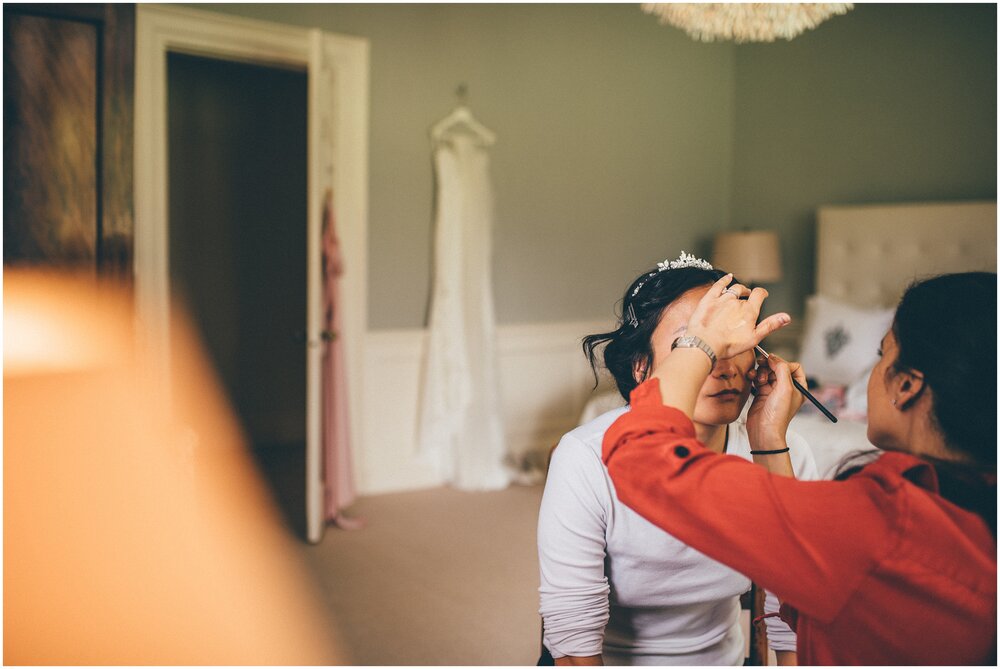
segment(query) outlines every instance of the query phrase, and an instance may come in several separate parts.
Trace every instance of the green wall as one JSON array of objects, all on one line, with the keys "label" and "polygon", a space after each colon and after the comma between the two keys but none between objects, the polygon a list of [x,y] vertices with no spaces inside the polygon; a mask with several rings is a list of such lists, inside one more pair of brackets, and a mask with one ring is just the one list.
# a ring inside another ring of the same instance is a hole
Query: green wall
[{"label": "green wall", "polygon": [[374,329],[423,326],[430,282],[433,178],[427,129],[454,107],[457,84],[468,84],[470,108],[500,136],[491,156],[496,205],[494,272],[498,320],[504,323],[608,318],[628,281],[656,261],[684,250],[706,254],[714,231],[745,226],[778,228],[783,236],[787,280],[772,288],[771,308],[801,313],[802,298],[811,290],[815,207],[823,203],[996,197],[996,6],[859,5],[793,41],[759,45],[699,44],[643,13],[636,4],[224,5],[199,8],[365,37],[371,44],[369,326]]},{"label": "green wall", "polygon": [[790,42],[737,46],[735,62],[735,137],[731,227],[776,228],[781,234],[787,280],[770,288],[769,308],[801,312],[804,297],[813,290],[816,206],[824,204],[971,199],[996,199],[996,5],[863,5]]},{"label": "green wall", "polygon": [[693,43],[680,32],[664,28],[634,5],[204,5],[200,8],[366,37],[371,45],[369,323],[372,329],[423,326],[430,284],[433,179],[428,129],[455,106],[457,85],[468,84],[468,104],[478,118],[498,134],[491,165],[496,200],[494,280],[498,320],[503,323],[609,318],[625,287],[637,273],[681,249],[707,251],[712,232],[727,225],[732,154],[732,46]]}]

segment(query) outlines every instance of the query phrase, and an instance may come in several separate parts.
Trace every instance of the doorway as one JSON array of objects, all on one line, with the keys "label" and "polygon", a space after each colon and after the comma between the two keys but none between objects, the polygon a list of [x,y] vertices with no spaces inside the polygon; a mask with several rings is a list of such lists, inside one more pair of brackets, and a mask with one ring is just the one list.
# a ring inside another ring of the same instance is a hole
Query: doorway
[{"label": "doorway", "polygon": [[349,421],[360,429],[352,431],[352,451],[361,489],[364,481],[365,402],[364,369],[367,314],[367,237],[369,44],[366,39],[174,6],[140,4],[136,9],[135,70],[135,235],[135,312],[151,354],[146,372],[171,395],[171,290],[169,254],[168,185],[167,58],[173,52],[308,72],[308,102],[307,299],[306,338],[302,344],[306,359],[306,467],[305,486],[307,541],[320,542],[325,528],[321,432],[321,364],[323,317],[321,251],[322,217],[326,192],[335,193],[334,209],[343,256],[351,261],[341,280],[342,340],[347,351],[346,368],[351,401]]},{"label": "doorway", "polygon": [[306,358],[304,354],[307,293],[308,154],[308,78],[305,70],[232,61],[171,52],[167,54],[169,253],[170,290],[189,310],[234,410],[239,417],[259,465],[291,527],[300,536],[305,537]]}]

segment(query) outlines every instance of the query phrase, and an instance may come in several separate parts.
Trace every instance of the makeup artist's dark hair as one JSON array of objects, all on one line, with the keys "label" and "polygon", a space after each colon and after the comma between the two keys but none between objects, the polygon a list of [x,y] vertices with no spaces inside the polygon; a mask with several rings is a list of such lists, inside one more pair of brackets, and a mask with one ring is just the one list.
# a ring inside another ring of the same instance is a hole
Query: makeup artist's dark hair
[{"label": "makeup artist's dark hair", "polygon": [[897,309],[892,328],[898,347],[898,356],[888,374],[914,370],[922,373],[925,385],[932,390],[932,419],[950,448],[967,456],[972,464],[934,462],[941,495],[955,504],[981,516],[996,537],[997,503],[995,479],[997,432],[997,275],[986,271],[944,275],[913,283],[904,294]]},{"label": "makeup artist's dark hair", "polygon": [[891,372],[915,370],[923,374],[924,382],[933,392],[932,416],[947,444],[982,466],[996,468],[997,436],[997,275],[986,271],[943,275],[913,283],[905,292],[897,308],[892,329],[898,348],[898,355]]},{"label": "makeup artist's dark hair", "polygon": [[[631,391],[638,385],[632,372],[636,364],[641,364],[648,375],[653,355],[651,343],[652,336],[666,307],[689,290],[711,285],[726,274],[719,270],[705,270],[694,266],[661,271],[653,270],[644,273],[631,282],[624,294],[621,307],[620,326],[613,331],[588,335],[582,339],[583,350],[594,374],[596,386],[598,363],[598,347],[606,343],[603,352],[603,363],[615,380],[619,392],[627,403]],[[637,323],[633,325],[630,318],[633,314]]]}]

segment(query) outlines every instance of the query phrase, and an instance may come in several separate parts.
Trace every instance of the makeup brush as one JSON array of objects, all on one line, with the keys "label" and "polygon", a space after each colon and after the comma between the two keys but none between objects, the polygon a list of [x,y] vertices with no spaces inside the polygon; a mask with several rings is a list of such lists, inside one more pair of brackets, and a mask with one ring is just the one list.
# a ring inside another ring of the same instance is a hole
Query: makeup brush
[{"label": "makeup brush", "polygon": [[[838,419],[825,407],[804,387],[793,377],[792,382],[796,389],[825,415],[832,423],[837,423]],[[766,358],[769,359],[770,355],[760,345],[755,345],[755,349]]]}]

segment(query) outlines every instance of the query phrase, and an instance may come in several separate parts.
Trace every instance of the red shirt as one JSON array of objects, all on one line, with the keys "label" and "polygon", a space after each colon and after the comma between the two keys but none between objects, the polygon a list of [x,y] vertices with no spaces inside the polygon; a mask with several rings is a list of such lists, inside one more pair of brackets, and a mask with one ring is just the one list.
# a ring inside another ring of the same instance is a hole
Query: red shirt
[{"label": "red shirt", "polygon": [[693,424],[682,412],[662,405],[658,380],[653,378],[633,390],[630,409],[609,428],[603,441],[603,456],[622,502],[690,546],[743,573],[784,600],[782,614],[798,634],[799,663],[816,665],[969,664],[995,663],[997,594],[996,541],[986,523],[977,515],[956,506],[939,495],[935,470],[925,462],[907,454],[887,453],[846,481],[801,481],[774,475],[744,459],[714,454],[697,441]]}]

